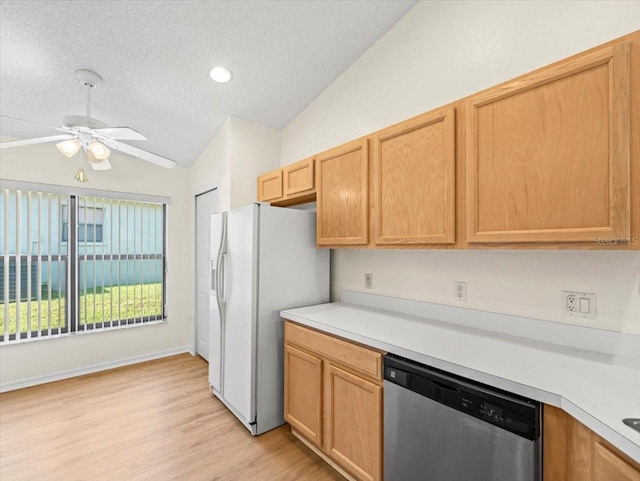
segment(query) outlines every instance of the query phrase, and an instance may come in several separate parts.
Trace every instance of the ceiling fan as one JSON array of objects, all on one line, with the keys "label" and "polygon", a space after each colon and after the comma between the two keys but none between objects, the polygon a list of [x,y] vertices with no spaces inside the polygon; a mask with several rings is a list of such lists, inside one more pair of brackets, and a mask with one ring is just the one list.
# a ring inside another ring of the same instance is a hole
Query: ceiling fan
[{"label": "ceiling fan", "polygon": [[[56,135],[14,141],[0,142],[0,149],[43,143],[55,142],[59,151],[71,159],[81,148],[86,155],[88,162],[94,170],[107,170],[112,168],[109,160],[110,148],[166,168],[172,168],[176,166],[175,161],[124,143],[120,140],[147,140],[145,136],[130,127],[110,127],[101,121],[91,118],[90,114],[91,98],[91,90],[102,83],[102,78],[94,72],[82,69],[76,71],[76,77],[87,89],[87,103],[85,116],[72,115],[64,117],[62,127],[55,127],[15,118],[3,116],[1,118],[39,125],[57,130],[64,133]],[[76,175],[75,179],[84,182],[88,179],[81,168]]]}]

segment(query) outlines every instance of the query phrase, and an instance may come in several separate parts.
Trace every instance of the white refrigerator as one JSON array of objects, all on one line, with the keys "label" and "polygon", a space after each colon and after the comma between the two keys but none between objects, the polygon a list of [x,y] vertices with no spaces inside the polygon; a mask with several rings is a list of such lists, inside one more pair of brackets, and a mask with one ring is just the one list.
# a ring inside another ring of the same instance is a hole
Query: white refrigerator
[{"label": "white refrigerator", "polygon": [[255,436],[283,424],[283,371],[284,365],[283,342],[283,322],[279,314],[279,310],[329,302],[329,250],[316,249],[315,212],[257,204],[211,215],[211,270],[209,380],[212,391]]}]

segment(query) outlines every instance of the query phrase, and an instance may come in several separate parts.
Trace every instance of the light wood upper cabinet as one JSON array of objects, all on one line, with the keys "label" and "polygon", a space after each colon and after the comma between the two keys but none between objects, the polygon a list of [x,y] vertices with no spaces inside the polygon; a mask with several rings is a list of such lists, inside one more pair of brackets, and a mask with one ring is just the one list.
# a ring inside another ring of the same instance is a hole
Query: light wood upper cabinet
[{"label": "light wood upper cabinet", "polygon": [[562,410],[552,406],[544,405],[543,472],[545,481],[640,481],[640,465],[621,453],[584,425]]},{"label": "light wood upper cabinet", "polygon": [[310,158],[305,160],[291,164],[271,172],[259,176],[257,180],[257,200],[261,202],[268,202],[276,206],[280,206],[285,207],[315,201],[315,158]]},{"label": "light wood upper cabinet", "polygon": [[279,170],[265,174],[259,177],[258,178],[258,190],[257,197],[258,201],[267,202],[282,198],[283,194],[282,171],[280,168]]},{"label": "light wood upper cabinet", "polygon": [[285,387],[284,407],[285,411],[285,420],[302,434],[317,445],[322,445],[322,388],[323,370],[322,361],[318,358],[293,347],[289,345],[285,345]]},{"label": "light wood upper cabinet", "polygon": [[317,156],[317,245],[363,245],[368,243],[368,143],[367,139],[361,139],[323,153]]},{"label": "light wood upper cabinet", "polygon": [[589,52],[471,97],[467,103],[467,235],[469,242],[493,243],[528,242],[593,242],[594,238],[624,239],[630,237],[630,139],[629,50],[627,43],[619,43]]},{"label": "light wood upper cabinet", "polygon": [[362,480],[375,481],[382,479],[382,388],[329,363],[325,371],[326,381],[325,399],[326,407],[326,449],[330,456]]},{"label": "light wood upper cabinet", "polygon": [[310,158],[287,166],[283,168],[284,178],[284,194],[288,196],[314,190],[315,186],[314,174],[315,170],[315,158]]},{"label": "light wood upper cabinet", "polygon": [[373,136],[372,175],[373,197],[372,224],[374,245],[423,244],[450,244],[455,242],[455,111],[452,106],[416,117],[381,131]]}]

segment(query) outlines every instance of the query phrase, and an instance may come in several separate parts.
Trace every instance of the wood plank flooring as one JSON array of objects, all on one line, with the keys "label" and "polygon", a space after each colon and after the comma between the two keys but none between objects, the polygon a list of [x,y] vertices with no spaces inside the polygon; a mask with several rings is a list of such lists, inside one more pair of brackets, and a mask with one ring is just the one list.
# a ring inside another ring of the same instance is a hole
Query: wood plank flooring
[{"label": "wood plank flooring", "polygon": [[117,481],[156,481],[173,480],[196,481],[308,481],[345,480],[341,476],[293,436],[287,425],[253,438],[234,416],[208,391],[207,362],[198,357],[185,354],[7,393],[0,395],[0,481],[83,481],[94,480]]}]

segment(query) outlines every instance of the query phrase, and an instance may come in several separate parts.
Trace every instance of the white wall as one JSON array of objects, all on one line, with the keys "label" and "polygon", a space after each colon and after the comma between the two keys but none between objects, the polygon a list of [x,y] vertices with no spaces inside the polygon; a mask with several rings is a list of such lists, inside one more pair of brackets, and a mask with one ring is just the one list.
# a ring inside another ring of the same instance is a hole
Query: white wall
[{"label": "white wall", "polygon": [[[190,258],[190,242],[185,234],[188,230],[189,196],[189,172],[186,168],[165,169],[134,158],[115,154],[110,158],[114,169],[104,172],[94,172],[84,163],[90,181],[81,187],[122,192],[167,196],[172,199],[168,209],[168,225],[167,258],[168,262],[167,287],[168,323],[71,336],[61,338],[1,346],[0,351],[0,387],[14,382],[32,379],[43,379],[65,372],[72,372],[102,365],[106,366],[135,358],[140,359],[162,353],[182,351],[191,346],[191,266],[183,260]],[[0,178],[59,185],[80,186],[73,178],[79,164],[78,158],[68,159],[60,154],[54,145],[41,145],[2,150],[0,156]]]},{"label": "white wall", "polygon": [[[640,2],[634,1],[511,1],[445,1],[441,2],[421,2],[402,19],[282,131],[282,166],[460,98],[640,28]],[[468,281],[468,307],[539,318],[553,321],[575,323],[640,334],[640,252],[528,251],[460,251],[336,250],[332,258],[332,291],[335,299],[342,288],[364,290],[364,273],[374,273],[374,288],[371,292],[453,305],[453,280]],[[597,293],[597,322],[560,317],[560,292],[564,289]]]},{"label": "white wall", "polygon": [[[231,118],[228,118],[218,132],[200,155],[189,168],[189,179],[192,195],[200,194],[215,187],[218,189],[218,201],[221,211],[229,210],[231,203]],[[192,225],[194,212],[190,212]],[[195,209],[195,202],[192,198],[193,205]]]},{"label": "white wall", "polygon": [[280,130],[266,127],[259,124],[235,117],[231,117],[231,208],[240,207],[256,201],[257,191],[256,178],[263,173],[276,169],[280,166]]},{"label": "white wall", "polygon": [[280,131],[250,121],[230,116],[202,153],[190,167],[190,187],[193,195],[200,193],[213,187],[218,187],[218,201],[222,211],[256,202],[256,179],[258,175],[279,167],[280,155]]}]

